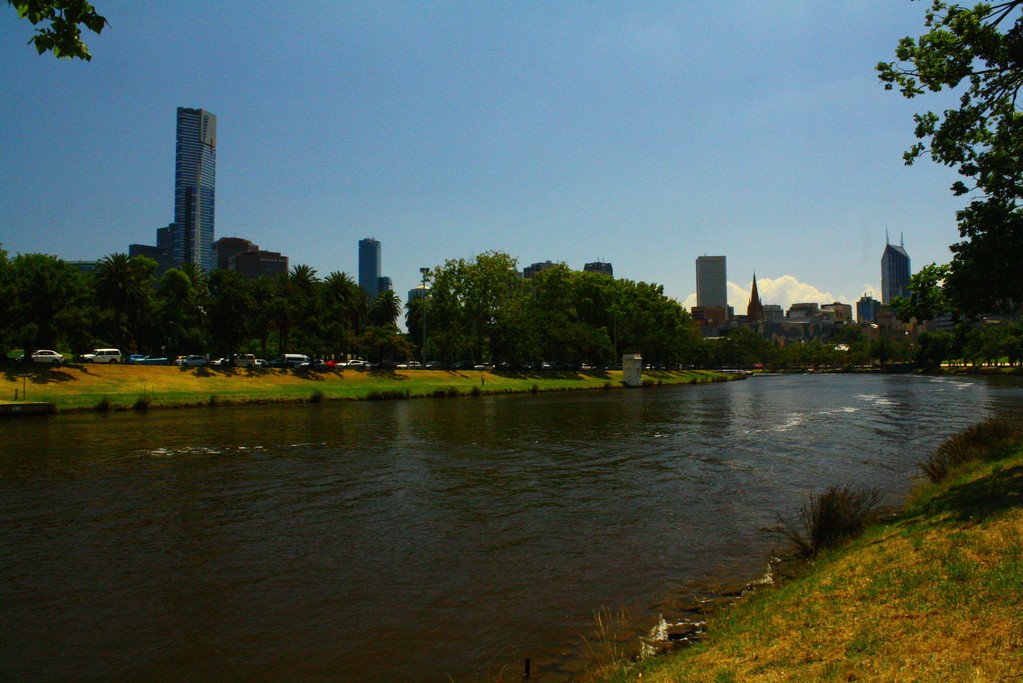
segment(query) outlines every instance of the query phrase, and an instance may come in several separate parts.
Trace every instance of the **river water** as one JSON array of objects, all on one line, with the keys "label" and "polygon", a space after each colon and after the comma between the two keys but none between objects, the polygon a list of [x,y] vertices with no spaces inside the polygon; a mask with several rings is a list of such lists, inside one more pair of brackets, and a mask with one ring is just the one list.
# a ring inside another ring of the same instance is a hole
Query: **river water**
[{"label": "river water", "polygon": [[745,582],[761,576],[778,538],[765,530],[796,513],[809,494],[835,483],[881,487],[896,502],[916,480],[915,463],[953,432],[993,414],[1021,414],[1023,391],[1018,383],[976,379],[865,375],[768,377],[706,386],[432,400],[225,408],[8,420],[0,425],[0,679],[313,679],[383,681],[516,678],[529,657],[539,678],[559,678],[577,670],[598,609],[621,612],[647,626],[692,584]]}]

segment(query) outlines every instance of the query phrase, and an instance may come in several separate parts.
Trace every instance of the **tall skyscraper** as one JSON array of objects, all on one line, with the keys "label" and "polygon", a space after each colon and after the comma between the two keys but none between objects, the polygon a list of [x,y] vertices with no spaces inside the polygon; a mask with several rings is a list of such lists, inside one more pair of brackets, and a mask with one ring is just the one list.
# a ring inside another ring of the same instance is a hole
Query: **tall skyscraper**
[{"label": "tall skyscraper", "polygon": [[900,246],[889,244],[886,233],[886,246],[881,261],[881,273],[882,303],[887,305],[895,296],[907,296],[910,277],[910,257],[904,248],[904,244],[900,238]]},{"label": "tall skyscraper", "polygon": [[726,260],[725,256],[699,256],[696,261],[697,306],[704,307],[727,307],[727,291]]},{"label": "tall skyscraper", "polygon": [[379,241],[371,238],[366,238],[359,241],[359,276],[358,283],[367,293],[371,301],[380,293],[381,278],[381,246]]},{"label": "tall skyscraper", "polygon": [[205,271],[211,271],[216,265],[213,255],[215,204],[216,116],[206,110],[178,107],[177,112],[175,179],[175,199],[174,222],[171,226],[172,250],[171,257],[175,264],[195,263]]}]

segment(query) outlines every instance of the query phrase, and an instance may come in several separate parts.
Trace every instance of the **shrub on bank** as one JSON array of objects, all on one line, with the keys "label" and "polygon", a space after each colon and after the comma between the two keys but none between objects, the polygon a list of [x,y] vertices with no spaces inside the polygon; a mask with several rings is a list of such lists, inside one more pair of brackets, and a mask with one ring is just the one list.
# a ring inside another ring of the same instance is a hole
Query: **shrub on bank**
[{"label": "shrub on bank", "polygon": [[995,454],[996,449],[1021,433],[1018,424],[1010,420],[999,418],[993,418],[967,428],[955,434],[938,447],[920,466],[931,482],[936,483],[945,479],[951,470],[964,463],[991,457]]},{"label": "shrub on bank", "polygon": [[867,527],[880,519],[884,511],[881,501],[881,493],[876,490],[856,490],[833,485],[822,494],[811,497],[810,501],[802,507],[796,524],[781,519],[780,531],[798,555],[805,558],[811,558],[823,551],[834,548],[847,540],[860,535]]}]

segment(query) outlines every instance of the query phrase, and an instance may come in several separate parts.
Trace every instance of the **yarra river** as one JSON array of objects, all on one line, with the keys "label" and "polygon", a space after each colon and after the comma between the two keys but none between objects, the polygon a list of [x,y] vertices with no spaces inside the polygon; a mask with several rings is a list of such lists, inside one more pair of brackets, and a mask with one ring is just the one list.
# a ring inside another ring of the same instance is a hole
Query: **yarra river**
[{"label": "yarra river", "polygon": [[879,487],[896,503],[917,480],[916,463],[951,433],[989,416],[1023,414],[1023,385],[1015,380],[868,375],[772,376],[705,386],[449,399],[207,409],[12,419],[0,425],[0,679],[107,679],[428,681],[521,678],[523,659],[531,658],[535,677],[558,678],[577,669],[598,610],[629,614],[639,632],[696,583],[743,583],[761,576],[779,539],[768,530],[830,484]]}]

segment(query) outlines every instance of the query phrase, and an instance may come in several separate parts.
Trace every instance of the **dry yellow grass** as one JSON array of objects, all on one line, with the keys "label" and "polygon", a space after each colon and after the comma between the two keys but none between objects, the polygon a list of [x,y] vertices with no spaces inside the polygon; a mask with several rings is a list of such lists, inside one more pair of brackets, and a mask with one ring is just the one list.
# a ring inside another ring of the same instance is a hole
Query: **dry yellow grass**
[{"label": "dry yellow grass", "polygon": [[[569,372],[510,374],[473,371],[457,372],[426,370],[381,371],[223,368],[187,368],[171,366],[111,365],[71,365],[60,367],[9,364],[0,368],[0,399],[13,400],[16,389],[21,400],[51,402],[59,411],[93,409],[102,403],[114,409],[134,407],[141,399],[147,408],[225,403],[248,403],[428,396],[440,391],[452,394],[522,392],[618,387],[621,383],[621,372]],[[666,384],[684,384],[721,380],[727,377],[715,373],[689,371],[647,373],[646,378]]]},{"label": "dry yellow grass", "polygon": [[1023,447],[1016,445],[1010,453],[990,463],[974,464],[953,479],[922,491],[895,522],[874,528],[844,549],[825,554],[803,575],[760,593],[715,617],[708,640],[690,649],[613,672],[607,680],[678,681],[805,681],[809,680],[940,681],[999,681],[1023,679]]}]

